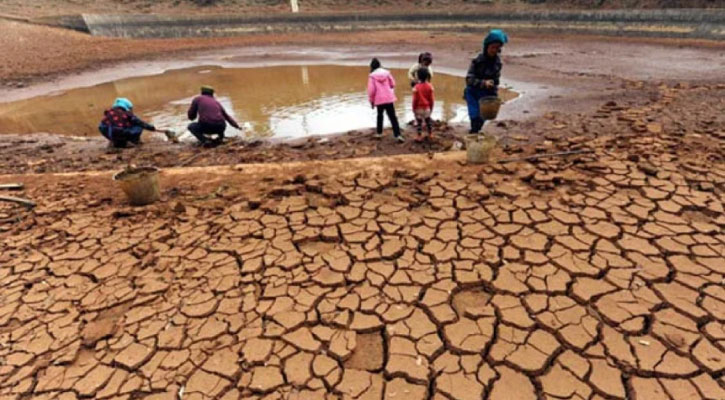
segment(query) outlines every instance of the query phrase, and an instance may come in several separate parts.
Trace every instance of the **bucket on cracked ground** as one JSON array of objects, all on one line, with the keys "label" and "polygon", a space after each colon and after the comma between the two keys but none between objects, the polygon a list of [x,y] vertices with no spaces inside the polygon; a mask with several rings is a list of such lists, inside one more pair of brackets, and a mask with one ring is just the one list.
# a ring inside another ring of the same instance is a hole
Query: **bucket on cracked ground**
[{"label": "bucket on cracked ground", "polygon": [[147,205],[156,202],[160,197],[160,192],[158,179],[159,169],[155,167],[129,167],[122,171],[117,173],[113,176],[113,180],[119,183],[121,188],[128,198],[130,203],[137,206]]},{"label": "bucket on cracked ground", "polygon": [[502,102],[500,98],[496,96],[490,96],[488,97],[484,97],[479,100],[479,106],[481,117],[485,120],[495,120],[500,109]]},{"label": "bucket on cracked ground", "polygon": [[474,135],[468,135],[466,139],[467,161],[472,164],[478,164],[485,163],[489,161],[491,151],[493,150],[496,144],[496,140],[493,136],[473,134]]}]

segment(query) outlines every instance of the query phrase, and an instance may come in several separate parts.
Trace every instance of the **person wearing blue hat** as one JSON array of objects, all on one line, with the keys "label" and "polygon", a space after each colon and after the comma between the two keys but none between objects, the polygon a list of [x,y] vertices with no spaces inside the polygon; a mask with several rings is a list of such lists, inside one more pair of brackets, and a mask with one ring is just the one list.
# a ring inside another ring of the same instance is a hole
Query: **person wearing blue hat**
[{"label": "person wearing blue hat", "polygon": [[481,116],[479,106],[480,99],[491,96],[497,96],[502,67],[502,63],[499,55],[503,46],[509,41],[507,36],[501,29],[492,29],[483,41],[483,50],[471,63],[466,76],[466,87],[464,91],[464,98],[466,101],[471,124],[470,133],[479,133],[484,125],[485,121]]},{"label": "person wearing blue hat", "polygon": [[133,104],[128,98],[117,98],[110,109],[104,110],[104,116],[99,126],[99,130],[102,135],[112,143],[113,147],[118,148],[125,148],[130,144],[133,146],[140,144],[141,135],[143,130],[156,131],[154,126],[145,122],[136,116],[133,112]]}]

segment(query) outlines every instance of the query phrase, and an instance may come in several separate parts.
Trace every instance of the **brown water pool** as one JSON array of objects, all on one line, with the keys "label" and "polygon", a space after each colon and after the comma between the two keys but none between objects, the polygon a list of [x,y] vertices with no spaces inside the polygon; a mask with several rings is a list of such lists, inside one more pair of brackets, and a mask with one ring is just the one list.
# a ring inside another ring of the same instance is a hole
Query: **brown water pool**
[{"label": "brown water pool", "polygon": [[[110,106],[116,97],[126,97],[133,101],[136,114],[159,127],[185,133],[182,138],[191,136],[186,131],[188,106],[202,84],[213,85],[217,90],[217,98],[244,128],[242,133],[231,128],[226,132],[231,136],[240,135],[256,138],[297,138],[309,135],[324,135],[375,126],[375,113],[368,103],[366,90],[368,67],[326,65],[308,66],[275,66],[248,68],[201,67],[179,70],[171,70],[158,75],[131,78],[10,103],[0,103],[0,133],[16,133],[27,134],[42,132],[76,136],[98,136],[97,127],[104,110]],[[468,121],[465,103],[462,97],[464,82],[462,77],[436,73],[433,82],[436,98],[433,118],[454,123]],[[393,73],[397,83],[396,93],[399,99],[396,106],[399,118],[406,122],[413,119],[411,90],[404,70],[394,68]],[[515,92],[503,90],[499,93],[504,100],[510,100],[518,96]]]}]

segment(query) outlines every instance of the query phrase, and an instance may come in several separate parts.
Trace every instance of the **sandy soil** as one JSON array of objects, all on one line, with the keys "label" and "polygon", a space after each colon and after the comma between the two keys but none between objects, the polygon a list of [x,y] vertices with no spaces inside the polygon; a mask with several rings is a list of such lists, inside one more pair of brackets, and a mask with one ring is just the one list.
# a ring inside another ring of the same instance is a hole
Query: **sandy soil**
[{"label": "sandy soil", "polygon": [[[557,91],[535,100],[560,109],[491,126],[505,145],[494,153],[496,159],[559,151],[580,151],[572,156],[469,166],[463,152],[430,153],[409,143],[400,147],[371,139],[368,131],[298,144],[231,144],[208,151],[150,143],[139,151],[105,154],[100,141],[79,144],[31,136],[3,139],[1,183],[23,182],[27,189],[12,194],[36,200],[34,210],[0,202],[0,277],[4,289],[0,305],[0,397],[11,399],[99,398],[104,399],[422,399],[723,399],[725,362],[725,234],[725,90],[719,70],[672,62],[670,69],[656,66],[688,51],[713,63],[722,62],[717,49],[679,48],[662,44],[616,43],[544,38],[519,42],[526,52],[508,55],[506,74]],[[130,161],[176,166],[190,155],[194,167],[166,168],[161,175],[162,200],[148,207],[131,207],[110,179],[111,171]],[[430,39],[461,60],[476,43],[471,36],[447,34]],[[370,35],[380,46],[410,46],[420,33]],[[606,56],[622,48],[648,50],[649,62]],[[444,151],[463,128],[440,126],[436,133]],[[426,154],[350,159],[334,159],[412,151]],[[547,46],[563,54],[531,54]],[[235,162],[279,161],[263,165]]]}]

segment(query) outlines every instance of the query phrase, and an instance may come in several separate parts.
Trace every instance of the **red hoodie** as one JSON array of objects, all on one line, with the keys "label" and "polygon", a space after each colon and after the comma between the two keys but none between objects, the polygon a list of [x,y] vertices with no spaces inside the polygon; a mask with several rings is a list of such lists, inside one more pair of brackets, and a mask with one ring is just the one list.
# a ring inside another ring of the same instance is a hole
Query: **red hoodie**
[{"label": "red hoodie", "polygon": [[428,109],[432,110],[434,105],[434,90],[432,85],[428,82],[423,82],[415,85],[413,92],[413,110],[424,109]]}]

